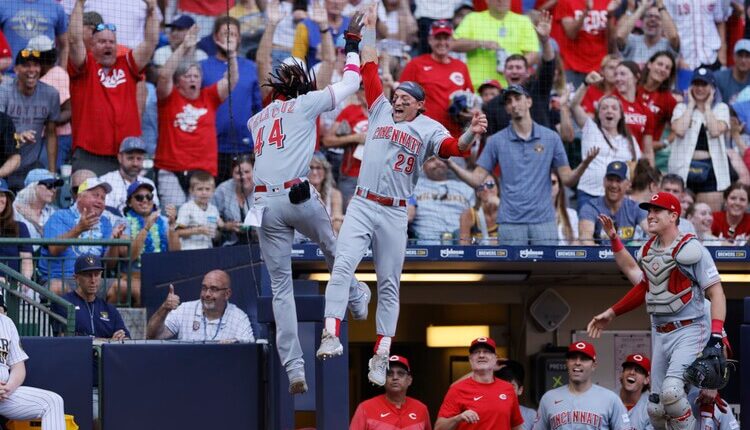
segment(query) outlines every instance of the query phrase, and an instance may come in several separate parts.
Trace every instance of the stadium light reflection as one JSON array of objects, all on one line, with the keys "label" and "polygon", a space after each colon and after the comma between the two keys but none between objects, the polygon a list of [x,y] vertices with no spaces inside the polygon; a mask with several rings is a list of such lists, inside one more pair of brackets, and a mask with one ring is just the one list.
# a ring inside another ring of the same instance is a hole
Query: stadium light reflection
[{"label": "stadium light reflection", "polygon": [[490,337],[490,327],[487,325],[467,325],[465,326],[428,326],[426,333],[427,346],[432,348],[445,347],[468,347],[472,340],[481,337]]}]

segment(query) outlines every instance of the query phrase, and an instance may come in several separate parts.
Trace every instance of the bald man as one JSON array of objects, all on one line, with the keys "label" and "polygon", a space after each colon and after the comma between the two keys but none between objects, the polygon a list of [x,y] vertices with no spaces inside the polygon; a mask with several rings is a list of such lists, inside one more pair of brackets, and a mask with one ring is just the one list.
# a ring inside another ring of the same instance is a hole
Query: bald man
[{"label": "bald man", "polygon": [[236,306],[228,302],[232,294],[230,276],[222,270],[214,270],[207,273],[203,278],[199,300],[187,302],[181,304],[179,296],[175,293],[173,284],[169,286],[168,294],[164,302],[149,320],[147,330],[147,339],[168,339],[175,338],[179,340],[196,341],[217,341],[225,343],[238,342],[254,342],[255,340],[248,316]]}]

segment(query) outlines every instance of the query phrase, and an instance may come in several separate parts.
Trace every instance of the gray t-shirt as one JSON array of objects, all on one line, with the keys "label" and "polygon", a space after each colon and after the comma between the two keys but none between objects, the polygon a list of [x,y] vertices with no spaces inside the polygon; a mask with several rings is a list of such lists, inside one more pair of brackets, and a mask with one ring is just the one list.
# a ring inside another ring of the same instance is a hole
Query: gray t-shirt
[{"label": "gray t-shirt", "polygon": [[654,53],[661,51],[668,51],[676,54],[666,38],[662,37],[657,43],[650,47],[647,46],[645,42],[645,35],[629,34],[625,47],[621,52],[623,59],[633,61],[641,65],[645,64]]},{"label": "gray t-shirt", "polygon": [[747,79],[743,82],[736,81],[732,74],[732,69],[725,69],[715,73],[715,77],[716,85],[722,97],[721,101],[728,104],[731,104],[735,102],[738,94],[741,91],[748,85],[750,85],[750,73]]},{"label": "gray t-shirt", "polygon": [[619,397],[614,392],[594,384],[585,392],[578,395],[571,393],[567,384],[544,393],[540,403],[536,420],[533,430],[628,430],[632,428],[627,411]]},{"label": "gray t-shirt", "polygon": [[21,159],[21,165],[11,177],[22,181],[26,174],[34,165],[42,155],[46,155],[43,135],[47,121],[55,121],[59,118],[60,106],[60,99],[58,91],[54,87],[39,81],[34,92],[31,96],[25,96],[19,91],[15,80],[7,85],[0,86],[0,111],[10,116],[18,133],[30,130],[36,131],[36,139],[34,143],[24,145],[19,148]]},{"label": "gray t-shirt", "polygon": [[416,201],[416,214],[412,224],[418,239],[437,240],[441,238],[442,233],[448,232],[452,233],[458,229],[461,214],[474,204],[475,197],[473,189],[461,181],[455,180],[434,181],[425,177],[420,177],[414,190],[414,197]]}]

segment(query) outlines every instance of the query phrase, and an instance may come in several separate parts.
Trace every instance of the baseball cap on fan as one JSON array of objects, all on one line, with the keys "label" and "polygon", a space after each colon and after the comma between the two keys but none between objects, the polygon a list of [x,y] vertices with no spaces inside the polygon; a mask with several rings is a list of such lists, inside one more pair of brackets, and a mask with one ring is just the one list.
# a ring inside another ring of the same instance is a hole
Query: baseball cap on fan
[{"label": "baseball cap on fan", "polygon": [[496,342],[492,338],[488,337],[480,337],[473,340],[470,345],[469,352],[472,353],[479,347],[484,347],[494,352],[496,351]]},{"label": "baseball cap on fan", "polygon": [[670,193],[666,192],[660,192],[653,195],[650,201],[640,203],[638,207],[645,210],[649,210],[652,207],[662,208],[675,213],[679,216],[681,215],[681,205],[677,197]]},{"label": "baseball cap on fan", "polygon": [[622,364],[622,367],[631,364],[635,365],[641,368],[645,371],[648,376],[650,373],[651,364],[649,358],[644,355],[640,354],[630,354],[625,360]]},{"label": "baseball cap on fan", "polygon": [[180,30],[189,29],[195,24],[195,20],[191,17],[187,15],[182,15],[170,23],[164,26],[168,28],[172,28]]},{"label": "baseball cap on fan", "polygon": [[587,342],[583,341],[578,341],[570,344],[568,350],[566,354],[566,358],[568,358],[572,355],[578,353],[582,354],[596,361],[596,353],[595,349],[593,345]]}]

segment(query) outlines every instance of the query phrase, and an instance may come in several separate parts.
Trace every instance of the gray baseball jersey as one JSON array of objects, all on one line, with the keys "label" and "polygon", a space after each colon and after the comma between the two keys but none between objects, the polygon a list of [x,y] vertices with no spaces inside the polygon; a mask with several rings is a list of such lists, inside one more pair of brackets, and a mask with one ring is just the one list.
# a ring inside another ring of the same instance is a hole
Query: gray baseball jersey
[{"label": "gray baseball jersey", "polygon": [[424,115],[418,115],[414,120],[395,123],[392,116],[393,110],[391,103],[382,94],[370,107],[369,125],[359,177],[358,185],[380,195],[405,199],[412,195],[424,161],[439,153],[442,143],[452,136],[443,125]]},{"label": "gray baseball jersey", "polygon": [[[0,415],[12,420],[23,420],[40,419],[43,430],[65,430],[64,405],[62,397],[53,392],[33,387],[20,386],[6,399],[0,402]],[[4,315],[0,315],[0,381],[7,384],[10,374],[10,367],[29,358],[20,345],[19,334],[12,320]]]},{"label": "gray baseball jersey", "polygon": [[320,113],[333,109],[336,104],[333,89],[329,86],[324,89],[307,93],[294,99],[285,101],[275,100],[261,111],[249,119],[247,124],[253,136],[255,151],[254,180],[256,184],[277,185],[289,180],[307,176],[314,151],[317,133],[316,121]]},{"label": "gray baseball jersey", "polygon": [[523,424],[523,430],[532,430],[536,417],[537,411],[531,408],[521,405],[520,406],[520,410],[524,421]]},{"label": "gray baseball jersey", "polygon": [[533,430],[581,430],[585,429],[608,430],[630,430],[632,427],[628,416],[628,412],[617,395],[611,391],[594,384],[584,393],[576,395],[570,391],[567,385],[546,392],[541,400]]},{"label": "gray baseball jersey", "polygon": [[643,392],[639,400],[628,412],[631,425],[636,430],[654,430],[650,420],[647,409],[649,392]]}]

